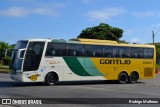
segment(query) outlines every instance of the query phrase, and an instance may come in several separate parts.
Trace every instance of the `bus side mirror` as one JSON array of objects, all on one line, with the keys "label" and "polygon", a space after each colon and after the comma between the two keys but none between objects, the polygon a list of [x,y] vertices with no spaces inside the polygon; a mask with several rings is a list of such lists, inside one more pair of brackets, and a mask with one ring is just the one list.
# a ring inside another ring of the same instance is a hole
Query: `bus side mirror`
[{"label": "bus side mirror", "polygon": [[24,58],[24,54],[26,50],[27,49],[19,49],[18,52],[18,59],[22,59],[23,61]]}]

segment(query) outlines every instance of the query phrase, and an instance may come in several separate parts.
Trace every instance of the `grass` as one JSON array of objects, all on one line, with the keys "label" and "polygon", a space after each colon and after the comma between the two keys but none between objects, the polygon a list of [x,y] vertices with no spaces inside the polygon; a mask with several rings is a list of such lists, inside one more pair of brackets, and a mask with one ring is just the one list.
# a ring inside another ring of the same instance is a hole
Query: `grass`
[{"label": "grass", "polygon": [[157,66],[160,70],[160,64],[156,64],[156,68]]},{"label": "grass", "polygon": [[0,64],[0,73],[9,73],[10,71],[9,66],[5,66]]}]

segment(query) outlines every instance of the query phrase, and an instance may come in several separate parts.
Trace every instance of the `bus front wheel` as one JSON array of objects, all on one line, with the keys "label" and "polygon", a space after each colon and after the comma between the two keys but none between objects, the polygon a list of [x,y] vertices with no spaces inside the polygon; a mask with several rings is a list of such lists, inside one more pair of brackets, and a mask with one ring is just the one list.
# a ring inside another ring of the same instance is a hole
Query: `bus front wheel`
[{"label": "bus front wheel", "polygon": [[123,73],[120,73],[118,80],[119,83],[122,84],[126,84],[128,81],[128,77],[126,73],[122,72]]},{"label": "bus front wheel", "polygon": [[129,82],[132,83],[136,83],[138,79],[138,74],[136,72],[132,72],[129,78]]},{"label": "bus front wheel", "polygon": [[57,81],[57,77],[55,73],[50,73],[48,74],[47,75],[45,80],[45,84],[49,86],[51,86],[55,85],[55,84]]}]

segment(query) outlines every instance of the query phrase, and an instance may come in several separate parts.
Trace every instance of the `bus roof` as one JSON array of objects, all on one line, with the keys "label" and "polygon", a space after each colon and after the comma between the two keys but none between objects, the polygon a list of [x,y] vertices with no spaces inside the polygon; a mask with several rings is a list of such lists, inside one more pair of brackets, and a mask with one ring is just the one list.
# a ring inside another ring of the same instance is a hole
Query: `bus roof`
[{"label": "bus roof", "polygon": [[67,41],[68,40],[58,39],[53,39],[52,42],[65,43],[79,43],[86,44],[84,43],[91,44],[99,44],[103,43],[108,44],[106,43],[111,44],[118,44],[118,42],[117,41],[105,40],[91,39],[77,38],[79,39],[71,39]]},{"label": "bus roof", "polygon": [[89,39],[79,38],[77,39],[70,39],[73,40],[82,42],[86,42],[93,43],[91,42],[96,43],[107,43],[114,44],[118,44],[118,42],[117,41],[107,40],[103,40],[93,39]]},{"label": "bus roof", "polygon": [[86,44],[101,45],[109,45],[118,46],[122,46],[137,47],[149,47],[154,48],[155,46],[154,45],[146,44],[128,44],[118,43],[117,41],[105,40],[92,39],[88,39],[81,38],[77,39],[72,39],[68,40],[58,39],[52,39],[51,42],[60,43],[67,43],[82,44]]},{"label": "bus roof", "polygon": [[81,44],[86,44],[99,45],[103,45],[118,46],[122,46],[137,47],[146,47],[155,48],[155,46],[150,44],[128,44],[118,43],[117,41],[105,40],[91,39],[77,38],[79,39],[72,39],[68,40],[60,39],[28,39],[28,41],[45,41],[57,43],[66,43]]}]

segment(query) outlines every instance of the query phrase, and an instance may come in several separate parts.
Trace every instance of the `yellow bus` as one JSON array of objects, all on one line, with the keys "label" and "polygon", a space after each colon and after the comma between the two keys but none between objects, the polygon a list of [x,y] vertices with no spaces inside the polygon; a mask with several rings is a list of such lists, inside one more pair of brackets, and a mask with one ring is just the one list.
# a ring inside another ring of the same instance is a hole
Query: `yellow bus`
[{"label": "yellow bus", "polygon": [[130,82],[131,83],[136,83],[138,79],[146,79],[155,77],[156,53],[154,45],[130,44],[120,44],[114,41],[103,40],[89,39],[73,39],[68,41],[60,39],[61,40],[55,39],[31,39],[27,40],[22,40],[18,41],[13,51],[12,58],[12,66],[11,64],[12,72],[10,76],[12,80],[16,80],[22,82],[44,82],[48,85],[53,85],[59,81],[69,81],[92,80],[117,80],[123,84]]}]

